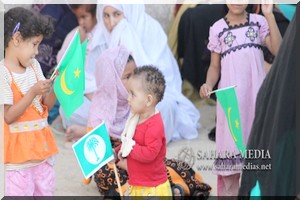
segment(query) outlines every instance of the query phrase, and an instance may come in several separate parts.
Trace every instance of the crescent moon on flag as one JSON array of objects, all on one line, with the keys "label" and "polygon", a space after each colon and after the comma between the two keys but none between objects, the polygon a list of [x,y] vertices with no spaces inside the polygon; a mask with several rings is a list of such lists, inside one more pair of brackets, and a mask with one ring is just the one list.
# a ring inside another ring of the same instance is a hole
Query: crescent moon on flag
[{"label": "crescent moon on flag", "polygon": [[61,86],[62,90],[62,91],[68,95],[71,95],[75,92],[67,88],[67,86],[65,82],[65,77],[66,69],[65,69],[62,74],[60,81]]},{"label": "crescent moon on flag", "polygon": [[228,118],[230,131],[233,138],[236,143],[237,140],[232,129],[231,120],[230,116],[231,110],[233,108],[229,107],[228,108],[227,112],[228,110]]}]

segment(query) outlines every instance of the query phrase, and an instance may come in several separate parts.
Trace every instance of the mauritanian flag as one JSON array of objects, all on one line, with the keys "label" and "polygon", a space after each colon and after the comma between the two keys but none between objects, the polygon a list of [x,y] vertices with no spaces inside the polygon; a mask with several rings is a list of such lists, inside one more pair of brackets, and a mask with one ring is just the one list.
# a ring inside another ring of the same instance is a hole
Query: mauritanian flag
[{"label": "mauritanian flag", "polygon": [[247,147],[243,144],[242,129],[239,110],[238,103],[235,91],[235,86],[230,86],[232,87],[223,88],[215,91],[218,100],[225,113],[229,128],[232,137],[239,151],[242,152],[242,156],[245,151]]},{"label": "mauritanian flag", "polygon": [[80,41],[80,36],[78,30],[71,41],[69,46],[57,67],[59,71],[59,75],[56,79],[54,85],[54,89],[56,96],[62,107],[67,118],[69,119],[74,111],[83,103],[84,99],[85,79],[84,68],[85,56],[87,41],[85,41],[82,45]]}]

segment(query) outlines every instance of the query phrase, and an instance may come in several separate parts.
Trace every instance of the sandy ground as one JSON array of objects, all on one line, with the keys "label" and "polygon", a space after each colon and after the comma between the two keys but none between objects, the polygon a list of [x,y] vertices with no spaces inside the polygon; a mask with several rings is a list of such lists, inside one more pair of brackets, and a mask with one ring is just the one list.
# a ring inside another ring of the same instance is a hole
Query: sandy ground
[{"label": "sandy ground", "polygon": [[[200,168],[211,167],[213,162],[214,161],[207,158],[202,158],[198,155],[203,155],[204,153],[215,149],[215,142],[209,141],[207,134],[214,125],[215,115],[215,105],[210,105],[204,100],[200,100],[196,98],[193,101],[201,113],[201,117],[200,121],[201,125],[198,138],[193,140],[183,140],[172,142],[167,145],[167,158],[178,158],[183,159],[193,165],[193,169],[202,175],[206,183],[212,186],[213,190],[211,195],[216,196],[216,176],[209,170],[200,169]],[[89,185],[83,185],[83,176],[72,149],[65,147],[65,138],[61,135],[55,135],[56,140],[59,148],[59,154],[57,157],[55,166],[56,174],[56,185],[55,196],[98,196],[100,195],[93,180]]]}]

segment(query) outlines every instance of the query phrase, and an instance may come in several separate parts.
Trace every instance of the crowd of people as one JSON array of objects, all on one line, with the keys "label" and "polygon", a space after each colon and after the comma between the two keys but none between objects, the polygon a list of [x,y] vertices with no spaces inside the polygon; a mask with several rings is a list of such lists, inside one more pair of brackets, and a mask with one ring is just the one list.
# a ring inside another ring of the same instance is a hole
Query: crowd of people
[{"label": "crowd of people", "polygon": [[[157,20],[146,13],[144,4],[46,4],[33,6],[31,10],[20,7],[11,8],[4,14],[4,58],[0,64],[0,83],[2,94],[0,102],[4,107],[4,132],[5,196],[54,196],[55,178],[53,158],[58,152],[53,133],[64,133],[67,142],[74,142],[105,121],[115,153],[114,161],[104,166],[94,174],[94,179],[100,192],[105,195],[118,195],[117,184],[108,185],[107,181],[115,176],[112,166],[116,162],[124,194],[131,196],[161,196],[184,195],[184,189],[179,185],[172,184],[172,174],[166,167],[174,167],[174,162],[170,162],[166,159],[167,143],[183,139],[192,140],[198,137],[200,127],[200,113],[191,100],[182,93],[183,80],[189,81],[201,98],[209,98],[213,89],[237,85],[236,90],[242,125],[242,136],[245,144],[249,141],[249,148],[269,148],[275,155],[279,151],[274,145],[290,152],[295,134],[295,124],[280,123],[276,129],[270,127],[273,122],[278,123],[277,113],[265,116],[270,111],[268,101],[283,115],[289,114],[280,109],[286,106],[271,99],[263,93],[272,94],[275,83],[281,93],[278,98],[288,97],[287,104],[295,106],[293,95],[285,95],[285,86],[293,90],[289,81],[295,65],[291,42],[295,35],[295,16],[289,27],[286,38],[282,39],[289,20],[273,4],[251,5],[244,4],[210,5],[189,6],[178,12],[174,24],[176,33],[171,42]],[[81,42],[88,40],[84,66],[85,72],[84,102],[68,119],[58,101],[52,87],[53,82],[49,77],[62,58],[77,30],[80,35]],[[235,196],[239,195],[248,196],[257,180],[263,184],[270,180],[277,180],[278,172],[255,177],[250,173],[233,170],[214,170],[217,177],[217,196]],[[234,142],[221,106],[217,102],[216,111],[216,123],[215,136],[211,138],[216,141],[216,151],[230,153],[235,158],[217,157],[214,166],[225,165],[232,169],[244,162]],[[197,173],[189,171],[180,174],[194,194],[208,198],[211,187],[202,180],[196,179]],[[262,186],[262,195],[297,195],[296,183],[279,191]],[[290,173],[295,172],[295,164],[290,160],[288,180],[294,179]],[[268,134],[263,125],[272,130],[272,144],[267,144]],[[283,70],[283,58],[288,58],[288,66]],[[289,136],[280,141],[280,134],[285,133]],[[191,173],[191,178],[184,177],[186,173]],[[282,79],[275,73],[282,73]],[[204,15],[210,15],[207,21]],[[263,129],[265,135],[259,135]],[[290,123],[294,119],[291,115]],[[274,160],[272,165],[277,166]],[[280,25],[278,18],[282,20]],[[274,184],[274,188],[280,187]]]}]

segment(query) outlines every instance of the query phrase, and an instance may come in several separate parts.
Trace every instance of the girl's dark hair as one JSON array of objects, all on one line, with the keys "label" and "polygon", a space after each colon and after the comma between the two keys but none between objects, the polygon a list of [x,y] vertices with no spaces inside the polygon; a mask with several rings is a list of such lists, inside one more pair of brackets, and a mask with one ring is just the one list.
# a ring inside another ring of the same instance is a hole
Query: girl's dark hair
[{"label": "girl's dark hair", "polygon": [[166,85],[165,81],[164,76],[161,71],[157,68],[151,65],[146,65],[144,66],[135,68],[135,69],[132,76],[130,77],[137,77],[141,78],[143,83],[144,89],[155,97],[156,101],[156,103],[160,102],[163,98]]},{"label": "girl's dark hair", "polygon": [[26,9],[22,7],[16,7],[7,11],[4,15],[4,48],[8,47],[8,44],[11,39],[13,35],[14,30],[19,22],[20,24],[19,28],[18,30],[23,38],[25,40],[32,37],[42,35],[46,38],[50,37],[54,31],[54,27],[53,23],[52,18],[48,16],[44,16],[36,12]]},{"label": "girl's dark hair", "polygon": [[69,4],[69,6],[70,6],[72,10],[77,10],[79,7],[84,6],[86,10],[86,11],[90,13],[94,16],[96,15],[96,12],[97,4]]}]

